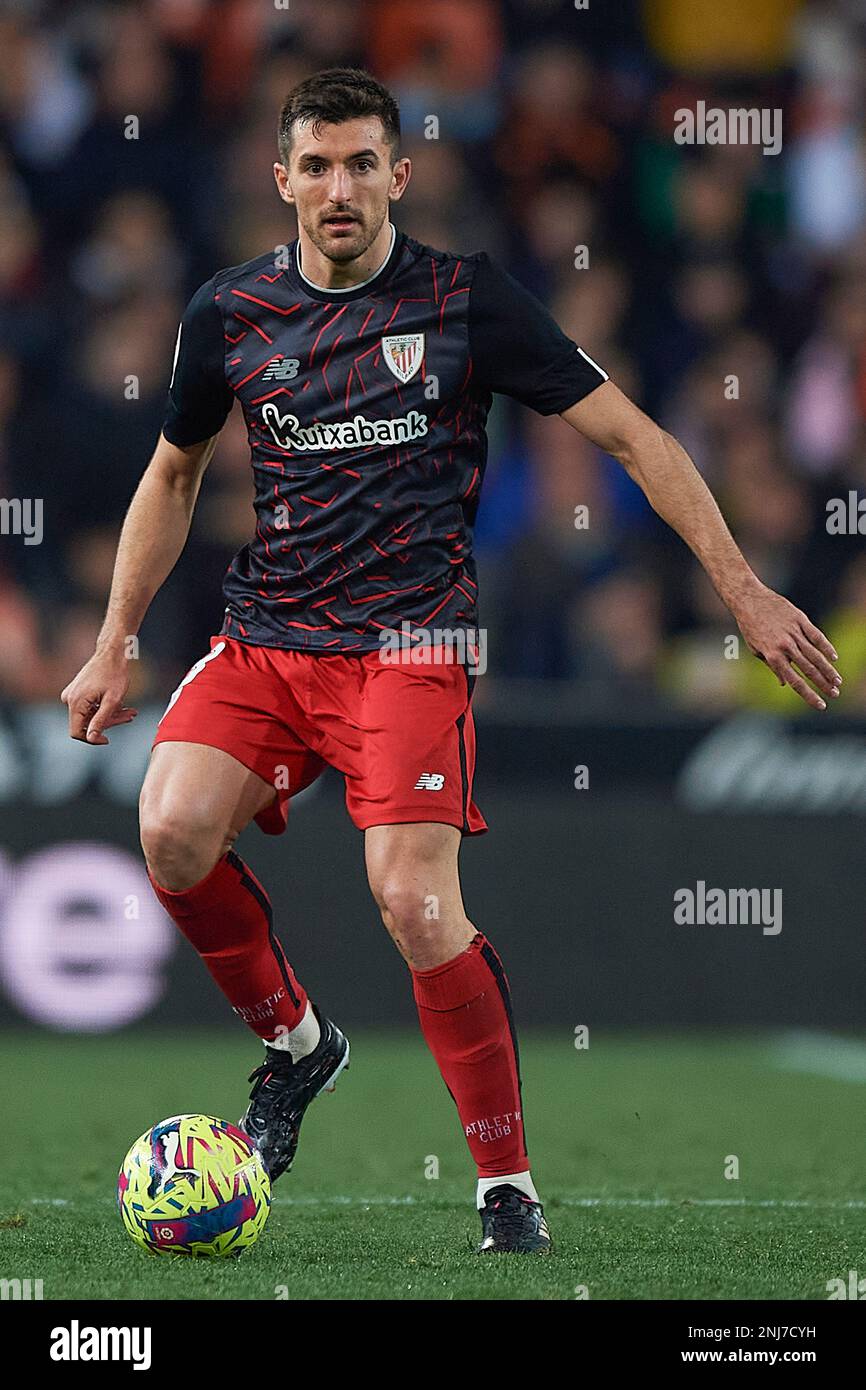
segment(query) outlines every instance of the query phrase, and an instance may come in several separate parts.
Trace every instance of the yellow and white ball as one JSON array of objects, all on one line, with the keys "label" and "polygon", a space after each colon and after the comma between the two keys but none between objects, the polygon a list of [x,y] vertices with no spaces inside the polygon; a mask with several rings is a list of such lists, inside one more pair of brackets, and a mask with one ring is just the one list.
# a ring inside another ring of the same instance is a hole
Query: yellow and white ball
[{"label": "yellow and white ball", "polygon": [[221,1256],[239,1254],[257,1240],[267,1221],[270,1208],[270,1182],[259,1151],[242,1131],[228,1122],[208,1115],[173,1116],[147,1130],[131,1147],[118,1174],[117,1203],[126,1231],[139,1246],[154,1253]]}]

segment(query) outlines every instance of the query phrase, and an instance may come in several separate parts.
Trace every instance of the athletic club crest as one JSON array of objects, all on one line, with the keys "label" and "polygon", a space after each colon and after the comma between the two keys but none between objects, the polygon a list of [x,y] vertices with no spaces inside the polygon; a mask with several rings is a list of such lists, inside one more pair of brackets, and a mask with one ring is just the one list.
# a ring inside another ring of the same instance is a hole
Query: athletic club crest
[{"label": "athletic club crest", "polygon": [[423,361],[425,336],[423,332],[400,335],[383,336],[381,343],[382,351],[385,362],[392,374],[403,384],[408,383],[418,371]]}]

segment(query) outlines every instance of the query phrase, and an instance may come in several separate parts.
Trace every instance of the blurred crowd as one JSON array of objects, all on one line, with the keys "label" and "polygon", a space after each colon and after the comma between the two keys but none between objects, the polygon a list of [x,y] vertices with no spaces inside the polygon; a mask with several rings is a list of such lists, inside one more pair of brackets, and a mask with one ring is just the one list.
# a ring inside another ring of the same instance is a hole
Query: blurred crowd
[{"label": "blurred crowd", "polygon": [[[866,11],[860,0],[619,0],[582,9],[565,0],[73,0],[0,0],[0,497],[44,498],[43,543],[0,535],[0,698],[53,701],[91,653],[107,597],[119,525],[160,430],[178,320],[190,293],[216,270],[291,240],[296,231],[272,184],[276,115],[286,92],[308,73],[340,62],[367,66],[397,93],[415,176],[394,221],[419,240],[464,252],[486,249],[549,305],[563,328],[692,453],[752,565],[828,630],[840,654],[848,710],[866,712],[866,550],[861,536],[828,533],[827,500],[866,490]],[[477,532],[490,680],[539,677],[596,695],[610,709],[790,708],[796,703],[747,652],[731,660],[733,623],[684,545],[659,522],[621,468],[568,428],[499,399],[490,418],[491,453]],[[222,622],[221,576],[232,554],[253,533],[252,487],[242,418],[233,411],[202,489],[189,546],[144,623],[130,702],[164,699]],[[782,152],[767,156],[758,145],[677,145],[675,112],[701,101],[709,107],[759,107],[783,112]]]}]

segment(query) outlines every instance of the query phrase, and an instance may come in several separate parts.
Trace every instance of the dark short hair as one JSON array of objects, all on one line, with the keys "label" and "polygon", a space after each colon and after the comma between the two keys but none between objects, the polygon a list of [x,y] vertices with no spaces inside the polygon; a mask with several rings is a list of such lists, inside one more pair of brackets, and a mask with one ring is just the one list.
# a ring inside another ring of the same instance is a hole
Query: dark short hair
[{"label": "dark short hair", "polygon": [[305,79],[289,93],[281,109],[278,130],[278,147],[281,160],[287,166],[291,152],[293,127],[296,121],[311,122],[315,135],[322,124],[338,124],[361,117],[376,116],[381,120],[386,141],[391,145],[393,163],[399,156],[400,118],[398,105],[392,94],[367,71],[354,68],[336,67],[321,71]]}]

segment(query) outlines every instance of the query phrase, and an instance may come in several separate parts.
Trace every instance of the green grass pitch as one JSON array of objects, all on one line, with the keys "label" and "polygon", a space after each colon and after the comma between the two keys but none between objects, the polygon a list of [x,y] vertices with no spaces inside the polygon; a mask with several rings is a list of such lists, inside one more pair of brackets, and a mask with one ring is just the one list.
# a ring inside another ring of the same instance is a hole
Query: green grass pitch
[{"label": "green grass pitch", "polygon": [[[0,1277],[42,1279],[45,1299],[274,1299],[283,1288],[291,1299],[798,1299],[825,1299],[827,1280],[866,1270],[866,1176],[863,1159],[863,1078],[806,1074],[778,1066],[779,1041],[769,1036],[599,1036],[579,1052],[570,1037],[524,1033],[521,1044],[525,1114],[531,1160],[557,1247],[552,1257],[475,1257],[474,1178],[454,1108],[418,1035],[352,1034],[352,1069],[308,1111],[294,1171],[276,1183],[271,1217],[260,1243],[236,1261],[154,1257],[139,1251],[124,1233],[113,1203],[116,1172],[127,1147],[148,1125],[171,1114],[198,1110],[236,1120],[246,1101],[246,1075],[261,1057],[255,1040],[227,1029],[173,1035],[139,1030],[104,1039],[7,1033],[0,1038],[0,1065],[7,1095],[0,1145]],[[739,1159],[739,1179],[723,1176],[729,1154]]]}]

